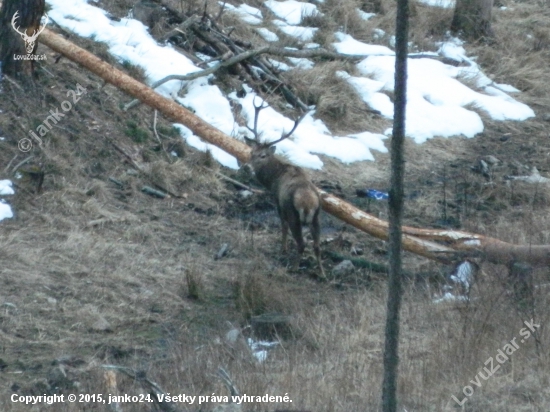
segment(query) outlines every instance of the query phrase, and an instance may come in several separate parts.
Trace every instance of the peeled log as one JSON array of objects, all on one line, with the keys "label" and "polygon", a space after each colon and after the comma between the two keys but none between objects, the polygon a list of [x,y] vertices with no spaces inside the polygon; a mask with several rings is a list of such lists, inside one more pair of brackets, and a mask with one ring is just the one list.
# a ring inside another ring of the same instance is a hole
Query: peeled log
[{"label": "peeled log", "polygon": [[[250,149],[247,145],[226,135],[180,105],[163,97],[150,88],[51,31],[45,28],[38,40],[53,50],[78,63],[130,95],[161,112],[166,116],[188,127],[194,134],[245,162],[249,159]],[[458,251],[475,254],[480,254],[489,261],[499,264],[506,264],[512,261],[523,261],[535,266],[550,266],[550,245],[515,245],[480,235],[460,231],[429,229],[421,229],[403,226],[403,249],[436,261],[445,262],[454,257]],[[371,235],[384,240],[388,239],[388,223],[364,212],[336,197],[318,189],[322,200],[323,209],[334,216]],[[434,242],[435,240],[448,243],[444,245]]]}]

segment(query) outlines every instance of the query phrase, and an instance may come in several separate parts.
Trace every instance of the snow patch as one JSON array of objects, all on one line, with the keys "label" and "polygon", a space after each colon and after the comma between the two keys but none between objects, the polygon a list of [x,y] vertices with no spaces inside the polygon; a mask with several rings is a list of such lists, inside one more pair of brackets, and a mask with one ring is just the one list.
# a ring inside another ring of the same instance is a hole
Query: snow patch
[{"label": "snow patch", "polygon": [[273,22],[281,31],[289,36],[296,38],[296,39],[304,42],[308,42],[312,40],[315,34],[318,30],[318,28],[305,27],[289,25],[284,22],[280,20],[273,20]]},{"label": "snow patch", "polygon": [[450,9],[455,7],[456,0],[419,0],[420,3],[433,7],[446,8]]},{"label": "snow patch", "polygon": [[12,183],[13,184],[10,180],[0,180],[0,195],[12,195],[15,193],[12,187]]},{"label": "snow patch", "polygon": [[289,0],[281,2],[273,0],[269,0],[264,3],[276,16],[284,20],[291,25],[298,25],[301,23],[304,16],[311,16],[317,14],[321,14],[318,10],[316,5],[309,3],[301,2],[293,0]]},{"label": "snow patch", "polygon": [[274,42],[279,41],[279,37],[274,33],[268,29],[266,28],[256,28],[256,30],[260,35],[263,39],[269,42]]},{"label": "snow patch", "polygon": [[335,33],[335,38],[339,41],[332,44],[338,52],[343,54],[354,55],[389,55],[393,56],[395,54],[392,50],[385,46],[377,45],[372,45],[364,43],[354,39],[352,36],[340,32]]},{"label": "snow patch", "polygon": [[11,218],[13,217],[13,213],[11,208],[9,204],[8,204],[2,199],[0,199],[0,221],[5,220],[3,219]]},{"label": "snow patch", "polygon": [[373,13],[368,13],[363,11],[359,9],[356,9],[357,12],[360,18],[366,21],[375,16],[377,14]]},{"label": "snow patch", "polygon": [[259,9],[249,6],[245,4],[241,4],[238,8],[228,3],[219,2],[220,6],[225,4],[226,9],[236,14],[245,22],[252,25],[260,25],[263,21],[263,17],[261,12]]}]

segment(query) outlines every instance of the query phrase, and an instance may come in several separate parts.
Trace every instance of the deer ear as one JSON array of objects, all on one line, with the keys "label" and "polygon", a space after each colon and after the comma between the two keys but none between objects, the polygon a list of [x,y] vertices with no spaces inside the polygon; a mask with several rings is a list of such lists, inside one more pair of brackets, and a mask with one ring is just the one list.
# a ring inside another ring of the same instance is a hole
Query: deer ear
[{"label": "deer ear", "polygon": [[270,146],[269,148],[269,152],[270,154],[274,154],[276,150],[276,146]]}]

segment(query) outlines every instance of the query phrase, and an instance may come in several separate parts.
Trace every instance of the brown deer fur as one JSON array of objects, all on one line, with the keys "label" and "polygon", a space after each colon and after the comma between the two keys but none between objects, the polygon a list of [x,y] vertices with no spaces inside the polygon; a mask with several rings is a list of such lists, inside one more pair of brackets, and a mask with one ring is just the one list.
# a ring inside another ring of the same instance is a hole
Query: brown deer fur
[{"label": "brown deer fur", "polygon": [[299,254],[302,254],[305,248],[302,232],[302,225],[309,225],[314,244],[314,250],[322,277],[325,277],[320,255],[320,225],[319,221],[320,207],[320,199],[315,187],[311,182],[304,170],[274,155],[276,147],[269,144],[253,143],[250,164],[259,182],[269,190],[275,197],[277,208],[282,224],[282,235],[283,251],[286,251],[288,230],[290,230],[296,242]]}]

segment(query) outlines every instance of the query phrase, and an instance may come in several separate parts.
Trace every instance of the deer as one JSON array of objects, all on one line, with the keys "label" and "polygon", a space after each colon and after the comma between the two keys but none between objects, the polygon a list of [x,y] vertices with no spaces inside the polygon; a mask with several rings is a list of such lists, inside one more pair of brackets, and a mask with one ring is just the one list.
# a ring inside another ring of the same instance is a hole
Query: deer
[{"label": "deer", "polygon": [[270,142],[260,142],[257,128],[259,112],[268,106],[263,103],[257,106],[254,100],[255,115],[253,128],[247,127],[254,134],[254,139],[244,136],[245,140],[252,149],[250,159],[247,164],[252,169],[257,180],[273,195],[281,222],[282,236],[282,250],[285,254],[287,250],[287,237],[289,229],[297,245],[299,255],[303,254],[305,247],[302,232],[303,226],[309,226],[313,241],[313,248],[322,278],[326,278],[321,260],[320,249],[320,220],[321,202],[318,192],[305,171],[301,168],[276,155],[276,144],[290,137],[294,132],[305,115],[296,120],[293,128],[287,133],[283,133],[280,139]]}]

